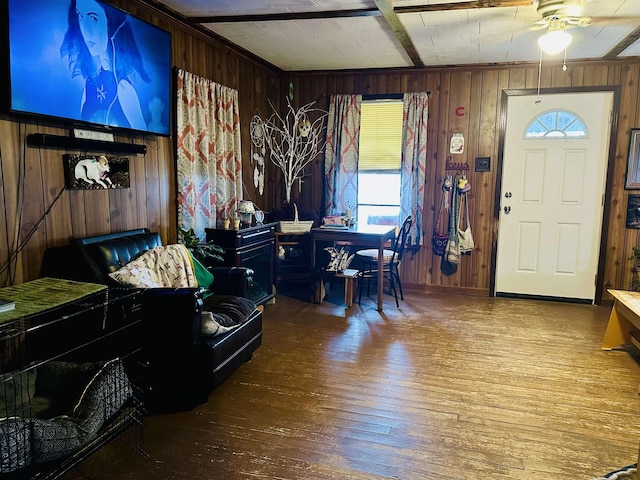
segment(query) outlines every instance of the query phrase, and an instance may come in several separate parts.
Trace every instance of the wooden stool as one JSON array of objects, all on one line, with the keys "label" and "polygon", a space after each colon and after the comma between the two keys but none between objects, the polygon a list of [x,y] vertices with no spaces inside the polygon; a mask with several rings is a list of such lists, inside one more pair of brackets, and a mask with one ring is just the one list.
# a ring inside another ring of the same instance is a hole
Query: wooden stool
[{"label": "wooden stool", "polygon": [[346,269],[341,272],[336,274],[336,277],[343,278],[345,283],[344,298],[344,302],[347,308],[348,307],[352,306],[355,295],[357,291],[357,283],[360,272],[356,269]]}]

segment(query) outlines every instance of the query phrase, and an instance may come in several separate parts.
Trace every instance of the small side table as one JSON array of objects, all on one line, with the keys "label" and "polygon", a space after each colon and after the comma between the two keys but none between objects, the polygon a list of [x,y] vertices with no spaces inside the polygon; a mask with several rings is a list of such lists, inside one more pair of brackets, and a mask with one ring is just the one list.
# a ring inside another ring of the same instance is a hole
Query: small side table
[{"label": "small side table", "polygon": [[345,269],[344,271],[336,274],[336,277],[340,278],[344,278],[345,287],[344,288],[344,302],[347,308],[352,306],[355,296],[357,292],[357,285],[358,279],[360,275],[360,271],[356,269]]}]

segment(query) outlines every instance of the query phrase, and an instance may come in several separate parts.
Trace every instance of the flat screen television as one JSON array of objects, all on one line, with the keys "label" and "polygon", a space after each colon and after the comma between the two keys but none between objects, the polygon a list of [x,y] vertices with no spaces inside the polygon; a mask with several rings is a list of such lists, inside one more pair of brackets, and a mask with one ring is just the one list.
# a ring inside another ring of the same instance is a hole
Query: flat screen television
[{"label": "flat screen television", "polygon": [[171,34],[99,0],[3,0],[8,10],[8,38],[10,95],[8,108],[10,112],[50,117],[70,121],[76,126],[93,126],[111,129],[123,129],[166,136],[170,136],[171,100]]}]

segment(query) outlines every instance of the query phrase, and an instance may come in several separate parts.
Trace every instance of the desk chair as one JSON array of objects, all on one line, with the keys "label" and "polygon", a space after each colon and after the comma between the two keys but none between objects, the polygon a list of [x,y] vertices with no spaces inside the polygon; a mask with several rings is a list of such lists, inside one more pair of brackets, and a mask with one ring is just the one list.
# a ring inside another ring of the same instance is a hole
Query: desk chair
[{"label": "desk chair", "polygon": [[[397,307],[399,307],[398,297],[396,289],[396,283],[400,292],[401,299],[404,299],[398,268],[401,262],[412,224],[412,217],[408,216],[404,221],[396,237],[393,241],[392,248],[383,250],[383,275],[389,282],[389,291],[394,295]],[[361,279],[359,287],[359,294],[358,303],[361,303],[362,291],[364,280],[367,280],[367,297],[370,293],[370,282],[372,278],[377,278],[378,270],[378,249],[368,249],[356,251],[355,258],[361,270]]]}]

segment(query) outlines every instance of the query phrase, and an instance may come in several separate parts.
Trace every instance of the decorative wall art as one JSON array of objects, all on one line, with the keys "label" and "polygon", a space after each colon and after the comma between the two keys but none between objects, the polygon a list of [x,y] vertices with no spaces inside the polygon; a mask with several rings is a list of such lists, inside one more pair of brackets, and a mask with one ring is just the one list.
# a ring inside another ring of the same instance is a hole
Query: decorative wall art
[{"label": "decorative wall art", "polygon": [[630,131],[629,151],[626,178],[625,189],[640,189],[640,128],[635,128]]},{"label": "decorative wall art", "polygon": [[626,219],[626,228],[635,229],[640,229],[640,195],[633,194],[628,196],[627,212]]},{"label": "decorative wall art", "polygon": [[[252,132],[259,132],[261,140],[267,148],[269,158],[283,173],[286,197],[286,202],[291,204],[291,191],[296,180],[300,189],[305,167],[320,155],[326,142],[324,118],[329,114],[325,111],[313,108],[314,102],[309,103],[296,110],[288,98],[287,113],[283,116],[276,112],[275,107],[270,103],[274,112],[266,121],[256,116],[252,121]],[[263,145],[253,140],[255,146]],[[311,117],[316,119],[311,121]]]},{"label": "decorative wall art", "polygon": [[65,176],[65,186],[69,189],[81,189],[88,190],[95,189],[126,188],[130,188],[130,182],[129,159],[125,157],[108,156],[100,155],[88,155],[68,154],[63,156],[63,160]]}]

